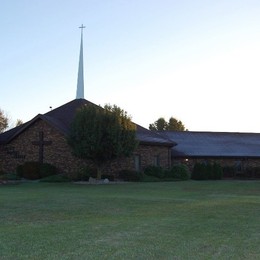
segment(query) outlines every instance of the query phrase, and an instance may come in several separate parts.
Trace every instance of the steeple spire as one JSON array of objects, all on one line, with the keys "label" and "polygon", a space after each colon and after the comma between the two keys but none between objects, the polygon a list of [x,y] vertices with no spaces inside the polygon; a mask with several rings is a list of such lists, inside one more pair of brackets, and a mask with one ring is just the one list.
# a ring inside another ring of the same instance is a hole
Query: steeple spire
[{"label": "steeple spire", "polygon": [[82,23],[81,27],[79,27],[81,30],[81,40],[80,47],[79,64],[78,71],[77,88],[76,99],[84,99],[84,78],[83,61],[83,30],[85,27]]}]

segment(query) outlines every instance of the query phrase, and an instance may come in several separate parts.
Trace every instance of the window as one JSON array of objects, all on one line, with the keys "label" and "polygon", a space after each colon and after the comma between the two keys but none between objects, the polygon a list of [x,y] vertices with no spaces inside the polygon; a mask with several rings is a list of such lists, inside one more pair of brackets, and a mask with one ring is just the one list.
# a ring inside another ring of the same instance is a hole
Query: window
[{"label": "window", "polygon": [[137,154],[135,155],[134,156],[134,166],[136,171],[140,171],[141,169],[141,156]]},{"label": "window", "polygon": [[236,172],[241,172],[242,170],[242,162],[240,161],[235,161],[235,165],[234,165]]},{"label": "window", "polygon": [[155,157],[154,155],[154,166],[160,166],[160,155],[156,155]]}]

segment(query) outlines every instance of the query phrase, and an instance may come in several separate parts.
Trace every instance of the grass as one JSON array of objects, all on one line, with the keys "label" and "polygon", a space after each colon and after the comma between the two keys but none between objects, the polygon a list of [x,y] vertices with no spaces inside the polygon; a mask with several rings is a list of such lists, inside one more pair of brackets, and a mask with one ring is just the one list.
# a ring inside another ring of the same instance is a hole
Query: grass
[{"label": "grass", "polygon": [[146,183],[132,183],[112,185],[94,185],[31,183],[16,185],[0,185],[0,259],[260,259],[260,220],[260,181],[186,181],[188,182]]}]

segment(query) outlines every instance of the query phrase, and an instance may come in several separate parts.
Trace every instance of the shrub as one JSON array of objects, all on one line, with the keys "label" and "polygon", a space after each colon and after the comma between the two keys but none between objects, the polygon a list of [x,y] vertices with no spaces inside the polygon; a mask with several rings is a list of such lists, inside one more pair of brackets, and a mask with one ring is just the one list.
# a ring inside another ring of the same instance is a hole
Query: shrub
[{"label": "shrub", "polygon": [[6,175],[5,177],[6,173],[2,170],[0,170],[0,180],[5,180],[6,179]]},{"label": "shrub", "polygon": [[260,167],[253,167],[254,171],[253,176],[253,178],[260,178]]},{"label": "shrub", "polygon": [[222,179],[223,173],[222,167],[217,163],[211,164],[200,163],[196,163],[194,166],[191,178],[195,180],[213,180]]},{"label": "shrub", "polygon": [[18,177],[16,173],[3,173],[1,174],[0,172],[0,180],[18,180],[20,179],[19,176]]},{"label": "shrub", "polygon": [[114,181],[114,176],[112,175],[106,174],[102,174],[101,177],[101,179],[108,179],[110,181]]},{"label": "shrub", "polygon": [[18,165],[16,168],[16,171],[17,177],[18,175],[21,179],[23,176],[23,165]]},{"label": "shrub", "polygon": [[55,166],[48,163],[44,163],[40,165],[40,177],[42,178],[50,176],[58,174],[57,173],[57,168]]},{"label": "shrub", "polygon": [[166,177],[181,180],[187,180],[191,178],[190,172],[187,166],[183,164],[177,164],[171,167],[173,168],[169,169],[171,170],[165,171],[165,175]]},{"label": "shrub", "polygon": [[248,179],[255,179],[260,178],[260,167],[255,167],[249,166],[247,167],[241,172],[235,174],[236,179],[237,178]]},{"label": "shrub", "polygon": [[226,178],[234,178],[235,176],[235,174],[236,170],[234,166],[224,166],[222,170],[223,170],[223,177]]},{"label": "shrub", "polygon": [[26,179],[33,180],[40,179],[40,164],[39,162],[35,162],[31,161],[33,162],[26,162],[22,165],[19,165],[16,170],[18,175],[18,176],[22,177]]},{"label": "shrub", "polygon": [[52,175],[54,176],[49,176],[44,178],[39,181],[42,182],[48,182],[52,183],[53,181],[53,183],[62,182],[68,182],[70,181],[66,176],[62,175]]},{"label": "shrub", "polygon": [[54,175],[57,173],[57,168],[54,166],[50,164],[46,163],[41,163],[32,161],[30,162],[25,162],[24,164],[17,166],[16,171],[17,175],[26,179],[33,180],[40,179],[40,178],[49,176]]},{"label": "shrub", "polygon": [[90,177],[95,178],[97,177],[97,170],[88,166],[84,166],[80,168],[77,172],[73,174],[74,175],[70,177],[71,180],[76,181],[88,181]]},{"label": "shrub", "polygon": [[158,178],[159,177],[149,176],[143,173],[141,176],[141,181],[144,182],[159,182],[162,180]]},{"label": "shrub", "polygon": [[0,170],[0,176],[7,174],[2,170]]},{"label": "shrub", "polygon": [[153,176],[161,179],[164,178],[164,172],[162,168],[158,166],[149,166],[144,169],[144,174],[148,176]]},{"label": "shrub", "polygon": [[223,170],[221,166],[219,165],[221,164],[214,163],[212,167],[212,171],[211,178],[213,180],[218,180],[222,179],[223,175]]},{"label": "shrub", "polygon": [[205,165],[205,173],[204,171],[205,180],[209,179],[210,181],[213,177],[213,168],[212,164],[208,163]]},{"label": "shrub", "polygon": [[207,178],[207,173],[206,164],[202,163],[195,163],[192,173],[191,178],[194,180],[206,180]]},{"label": "shrub", "polygon": [[139,181],[143,178],[142,177],[141,173],[136,171],[130,170],[122,170],[118,172],[118,178],[125,181]]}]

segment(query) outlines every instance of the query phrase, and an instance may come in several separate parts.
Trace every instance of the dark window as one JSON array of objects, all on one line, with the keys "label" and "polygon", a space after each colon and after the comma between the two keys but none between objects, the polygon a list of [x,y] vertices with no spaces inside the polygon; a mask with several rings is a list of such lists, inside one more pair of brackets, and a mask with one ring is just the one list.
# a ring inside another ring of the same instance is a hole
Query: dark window
[{"label": "dark window", "polygon": [[241,172],[242,170],[242,162],[240,161],[235,161],[235,165],[234,166],[237,172]]},{"label": "dark window", "polygon": [[154,155],[154,165],[156,166],[160,166],[160,155],[156,155],[155,157]]},{"label": "dark window", "polygon": [[134,156],[134,163],[135,169],[136,171],[140,171],[141,169],[141,156],[137,154],[135,155]]}]

